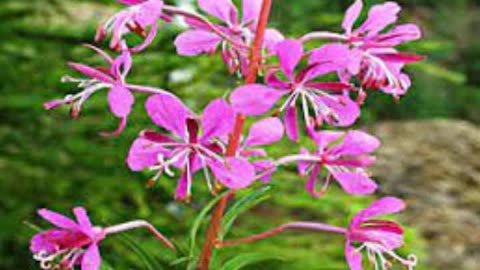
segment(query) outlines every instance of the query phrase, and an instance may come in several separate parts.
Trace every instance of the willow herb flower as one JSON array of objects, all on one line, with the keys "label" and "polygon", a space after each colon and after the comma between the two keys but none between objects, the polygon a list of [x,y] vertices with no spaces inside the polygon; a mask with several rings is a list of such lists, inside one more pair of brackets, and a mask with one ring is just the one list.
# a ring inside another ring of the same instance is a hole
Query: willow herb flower
[{"label": "willow herb flower", "polygon": [[[424,57],[416,55],[398,52],[394,47],[403,43],[416,40],[421,38],[422,34],[418,26],[414,24],[402,24],[385,31],[385,29],[397,21],[401,8],[396,2],[388,2],[376,5],[371,8],[369,12],[368,17],[357,29],[353,29],[354,24],[358,19],[363,8],[363,4],[362,0],[356,0],[352,6],[347,10],[342,26],[345,31],[344,35],[325,32],[308,34],[303,39],[305,40],[317,37],[322,37],[342,41],[344,45],[344,54],[339,54],[338,57],[348,60],[348,68],[343,69],[341,73],[344,80],[349,80],[353,76],[360,80],[362,89],[370,88],[375,89],[379,89],[386,93],[390,94],[397,98],[406,93],[411,84],[409,76],[402,71],[403,67],[407,64],[419,61],[424,59]],[[321,61],[323,57],[322,53],[313,51],[312,56],[313,60]]]},{"label": "willow herb flower", "polygon": [[254,166],[257,173],[257,177],[264,183],[268,183],[276,168],[275,164],[272,160],[268,158],[268,153],[263,149],[258,147],[267,146],[279,141],[282,139],[284,132],[284,128],[280,120],[275,117],[271,117],[258,121],[251,126],[246,138],[239,147],[238,155],[247,159],[258,158],[258,160],[252,161],[252,165]]},{"label": "willow herb flower", "polygon": [[[333,131],[322,131],[318,132],[310,130],[310,135],[316,144],[317,148],[313,153],[309,153],[307,149],[302,148],[301,154],[284,157],[277,161],[277,164],[283,164],[293,162],[298,162],[298,168],[301,175],[310,175],[306,185],[307,191],[315,197],[321,197],[326,191],[332,178],[338,182],[345,192],[356,195],[364,195],[373,193],[377,188],[377,184],[371,179],[365,169],[375,162],[375,157],[369,155],[373,152],[381,145],[378,139],[370,135],[360,131],[337,132]],[[327,170],[325,180],[320,190],[317,190],[318,181],[322,174],[323,169]]]},{"label": "willow herb flower", "polygon": [[44,107],[49,110],[64,105],[71,105],[71,116],[75,118],[79,116],[83,104],[95,93],[103,89],[108,89],[108,103],[110,110],[116,117],[120,119],[120,123],[115,131],[101,133],[107,136],[120,134],[124,129],[127,123],[127,118],[131,111],[134,101],[133,91],[151,94],[156,94],[161,93],[168,94],[163,90],[149,87],[126,84],[126,78],[132,66],[132,60],[129,52],[125,50],[115,59],[111,58],[107,53],[93,46],[87,45],[90,48],[94,50],[104,59],[108,66],[97,68],[78,63],[71,63],[68,65],[88,78],[75,78],[68,76],[62,78],[62,82],[70,82],[77,83],[79,88],[84,90],[76,94],[67,95],[64,99],[50,101],[44,104]]},{"label": "willow herb flower", "polygon": [[[212,31],[212,27],[204,23],[193,18],[187,18],[186,22],[192,29],[186,31],[178,36],[175,41],[178,54],[186,56],[192,56],[204,53],[215,53],[220,45],[221,46],[223,59],[232,73],[240,69],[244,75],[248,66],[249,48],[253,41],[260,13],[261,1],[253,0],[242,0],[242,16],[239,20],[239,12],[236,6],[229,0],[199,0],[198,4],[201,10],[223,22],[223,25],[212,24],[219,31]],[[273,51],[276,43],[284,39],[283,35],[278,31],[274,29],[267,29],[264,41],[264,47]]]},{"label": "willow herb flower", "polygon": [[173,245],[150,224],[144,221],[134,221],[118,225],[105,228],[93,226],[89,218],[85,209],[81,207],[72,209],[77,221],[75,221],[61,214],[45,209],[38,210],[38,214],[44,219],[55,226],[56,228],[37,233],[31,240],[30,249],[34,255],[34,259],[39,261],[42,269],[72,269],[77,265],[81,266],[81,270],[100,270],[101,258],[99,250],[99,244],[106,236],[124,231],[142,227],[149,229],[152,233],[170,249],[174,249]]},{"label": "willow herb flower", "polygon": [[186,200],[190,199],[193,174],[203,169],[210,191],[214,191],[214,179],[210,178],[209,168],[220,183],[231,189],[244,188],[252,183],[255,177],[255,168],[245,159],[241,157],[224,157],[225,147],[222,142],[221,138],[230,134],[233,128],[234,120],[234,110],[222,99],[213,100],[205,109],[203,115],[199,117],[192,113],[181,101],[174,97],[166,95],[155,95],[148,99],[146,105],[147,112],[155,124],[172,133],[168,136],[154,131],[144,131],[131,147],[127,163],[133,171],[148,169],[157,172],[152,180],[156,181],[164,172],[170,175],[174,175],[170,167],[175,167],[182,171],[175,194],[177,200]]},{"label": "willow herb flower", "polygon": [[[126,9],[119,12],[98,27],[95,39],[98,42],[102,41],[111,31],[112,35],[110,42],[110,47],[113,49],[121,50],[122,45],[125,41],[124,36],[127,34],[132,32],[137,34],[144,38],[144,41],[130,50],[133,52],[138,52],[143,50],[152,43],[158,32],[158,21],[164,17],[163,12],[164,3],[160,0],[116,0],[119,2],[129,6]],[[149,27],[148,33],[146,32]]]},{"label": "willow herb flower", "polygon": [[[324,61],[320,63],[314,63],[302,69],[297,68],[305,55],[303,45],[297,40],[286,40],[276,45],[276,50],[280,63],[281,71],[272,71],[266,78],[268,86],[256,84],[243,86],[235,90],[231,96],[231,102],[237,110],[247,115],[260,115],[269,111],[283,96],[287,97],[283,104],[279,107],[278,112],[285,112],[284,120],[288,137],[294,141],[298,140],[299,132],[297,114],[297,104],[301,105],[304,121],[309,126],[320,125],[324,122],[337,126],[351,126],[360,115],[360,110],[358,105],[347,95],[353,86],[347,83],[318,81],[319,78],[329,73],[336,71],[339,67],[336,61],[334,61],[335,55],[331,54],[331,61]],[[286,77],[287,81],[281,80],[280,75]],[[313,117],[310,116],[310,111],[313,111]]]},{"label": "willow herb flower", "polygon": [[[393,265],[390,260],[396,261],[411,270],[417,265],[417,259],[414,255],[410,255],[405,259],[396,254],[394,250],[403,246],[404,242],[403,238],[404,232],[402,228],[398,223],[391,221],[377,219],[377,216],[396,213],[401,211],[405,208],[405,204],[402,200],[391,197],[385,197],[373,203],[368,207],[354,216],[348,229],[345,253],[346,258],[351,270],[362,270],[362,258],[361,251],[365,250],[368,256],[369,262],[375,265],[375,269],[380,269],[385,270],[390,269]],[[357,242],[360,246],[354,246]]]}]

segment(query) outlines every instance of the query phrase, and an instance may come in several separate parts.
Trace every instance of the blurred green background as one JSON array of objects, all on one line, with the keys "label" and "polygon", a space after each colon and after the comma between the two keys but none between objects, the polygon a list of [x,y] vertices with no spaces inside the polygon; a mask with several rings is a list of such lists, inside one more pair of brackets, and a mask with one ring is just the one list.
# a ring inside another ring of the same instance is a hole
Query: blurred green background
[{"label": "blurred green background", "polygon": [[[37,269],[28,250],[28,239],[35,232],[24,222],[47,226],[34,215],[37,208],[44,207],[67,213],[72,206],[82,205],[89,209],[92,218],[96,224],[114,224],[134,218],[148,219],[182,247],[194,217],[206,202],[208,197],[200,178],[195,186],[193,202],[188,206],[171,201],[175,180],[165,179],[154,189],[145,189],[146,175],[132,173],[123,165],[129,145],[141,129],[153,126],[142,109],[143,96],[139,96],[127,130],[119,138],[107,139],[98,136],[98,131],[114,129],[116,121],[108,112],[104,93],[98,94],[87,103],[79,120],[69,120],[67,108],[47,112],[43,110],[42,103],[74,91],[73,86],[60,83],[60,78],[67,73],[74,75],[66,66],[65,61],[80,61],[92,64],[99,63],[99,58],[80,44],[91,41],[97,24],[120,8],[111,1],[64,0],[1,0],[0,5],[0,93],[0,256],[0,269]],[[472,0],[442,1],[424,0],[399,1],[405,8],[401,20],[419,22],[425,33],[425,40],[404,46],[406,50],[428,55],[428,60],[407,69],[413,76],[414,85],[407,96],[396,106],[389,96],[372,95],[359,126],[373,126],[377,121],[440,118],[464,119],[476,124],[480,123],[480,38],[480,2]],[[130,77],[131,82],[174,90],[192,108],[199,110],[212,98],[223,94],[234,87],[235,81],[229,78],[218,57],[183,58],[176,56],[172,41],[181,28],[177,26],[164,26],[154,45],[133,59],[135,64]],[[347,197],[335,187],[321,200],[311,199],[303,189],[304,180],[298,178],[293,167],[275,175],[270,200],[240,218],[232,236],[246,236],[250,232],[257,232],[293,219],[314,220],[345,226],[350,216],[373,199]],[[268,262],[250,269],[345,269],[342,239],[337,236],[287,233],[283,236],[238,248],[221,250],[219,257],[221,262],[241,252],[262,252],[283,258],[283,262]],[[293,38],[315,29],[339,30],[344,11],[352,1],[274,0],[272,25]],[[147,269],[140,256],[125,239],[113,237],[102,244],[102,253],[113,269]],[[140,230],[129,235],[159,262],[174,256]],[[406,252],[411,249],[421,257],[428,253],[428,247],[412,227],[408,232]],[[270,148],[271,155],[280,156],[292,146],[283,141],[282,147]],[[418,269],[436,269],[423,263]],[[371,0],[368,4],[382,2]]]}]

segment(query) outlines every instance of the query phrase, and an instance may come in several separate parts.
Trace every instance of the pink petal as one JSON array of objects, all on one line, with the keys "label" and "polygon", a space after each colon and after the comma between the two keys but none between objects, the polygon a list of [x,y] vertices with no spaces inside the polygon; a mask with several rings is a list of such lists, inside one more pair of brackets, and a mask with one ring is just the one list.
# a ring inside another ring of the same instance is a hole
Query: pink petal
[{"label": "pink petal", "polygon": [[325,115],[323,119],[329,124],[334,126],[343,127],[347,127],[353,125],[360,116],[361,111],[359,105],[348,97],[344,96],[336,96],[334,98],[327,96],[323,96],[321,97],[317,97],[317,101],[322,107],[326,106],[333,112],[334,116]]},{"label": "pink petal", "polygon": [[299,138],[299,129],[298,125],[297,108],[294,106],[289,106],[286,110],[285,116],[284,117],[286,134],[289,139],[295,142],[297,142]]},{"label": "pink petal", "polygon": [[342,143],[332,148],[328,151],[333,155],[345,155],[352,156],[368,154],[373,152],[379,148],[381,144],[380,140],[373,136],[361,131],[352,131],[348,131]]},{"label": "pink petal", "polygon": [[40,209],[37,214],[47,221],[59,228],[71,230],[79,230],[79,225],[69,218],[65,216],[47,209]]},{"label": "pink petal", "polygon": [[87,76],[88,77],[101,81],[101,82],[112,83],[114,82],[112,78],[104,73],[96,69],[82,64],[76,63],[69,63],[68,65],[73,69]]},{"label": "pink petal", "polygon": [[[306,175],[309,167],[312,163],[311,162],[299,161],[298,164],[298,170],[299,174],[303,176]],[[302,147],[300,151],[300,154],[303,155],[308,155],[310,154],[308,150],[307,149]]]},{"label": "pink petal", "polygon": [[360,15],[361,12],[363,8],[363,5],[362,0],[356,0],[348,9],[345,15],[345,17],[342,24],[343,29],[346,31],[347,35],[351,34],[353,26],[356,21]]},{"label": "pink petal", "polygon": [[186,123],[187,117],[192,114],[187,107],[175,96],[164,94],[166,95],[159,95],[151,96],[147,101],[145,106],[149,116],[153,121],[155,123],[161,127],[166,129],[174,133],[181,138],[186,138]]},{"label": "pink petal", "polygon": [[99,249],[97,245],[92,243],[83,255],[81,265],[81,270],[99,270],[101,265],[101,259]]},{"label": "pink petal", "polygon": [[311,172],[308,180],[306,183],[306,189],[314,198],[318,198],[322,196],[324,192],[323,190],[317,191],[317,189],[318,177],[321,171],[321,167],[319,165],[315,165],[313,168],[312,172]]},{"label": "pink petal", "polygon": [[309,130],[309,136],[314,140],[317,145],[318,151],[322,152],[323,153],[328,146],[338,140],[344,136],[345,132],[333,131],[323,131],[317,132],[313,130]]},{"label": "pink petal", "polygon": [[352,61],[356,59],[351,59],[351,50],[347,45],[334,43],[332,44],[328,44],[321,47],[312,51],[310,56],[309,63],[310,65],[317,64],[317,67],[311,70],[307,76],[307,80],[326,74],[330,72],[348,68],[349,66],[353,64]]},{"label": "pink petal", "polygon": [[284,132],[284,128],[280,119],[274,117],[270,117],[257,122],[253,124],[245,141],[244,144],[246,147],[250,146],[254,146],[269,145],[280,140],[283,136]]},{"label": "pink petal", "polygon": [[191,180],[192,182],[191,175],[190,177],[186,171],[184,172],[183,172],[177,184],[175,195],[175,199],[180,201],[184,201],[189,199],[191,190]]},{"label": "pink petal", "polygon": [[138,11],[136,12],[134,18],[132,18],[144,28],[156,24],[157,20],[159,20],[162,14],[164,5],[162,0],[146,0],[138,7]]},{"label": "pink petal", "polygon": [[362,171],[352,172],[347,172],[331,170],[329,171],[341,186],[345,192],[354,195],[366,195],[371,194],[375,192],[378,186],[374,181],[370,179],[366,173]]},{"label": "pink petal", "polygon": [[137,138],[132,145],[128,154],[127,163],[129,167],[132,171],[140,171],[148,168],[158,164],[158,155],[166,155],[170,152],[168,150],[157,144],[143,138]]},{"label": "pink petal", "polygon": [[265,80],[268,86],[275,88],[288,90],[291,87],[289,82],[284,81],[277,77],[279,76],[276,75],[279,75],[276,70],[270,72],[265,76]]},{"label": "pink petal", "polygon": [[349,266],[350,270],[363,270],[362,263],[362,254],[356,250],[356,248],[351,245],[350,241],[347,241],[345,249],[345,257]]},{"label": "pink petal", "polygon": [[413,54],[397,53],[386,53],[384,54],[376,54],[376,56],[386,62],[398,63],[407,64],[415,63],[416,62],[425,60],[425,56],[417,55]]},{"label": "pink petal", "polygon": [[77,207],[73,209],[73,212],[76,218],[79,225],[84,228],[92,228],[92,225],[90,220],[84,207]]},{"label": "pink petal", "polygon": [[115,85],[108,93],[108,101],[111,112],[118,118],[124,118],[128,116],[131,111],[132,107],[134,103],[134,97],[132,93],[128,89],[121,85]]},{"label": "pink petal", "polygon": [[242,3],[242,10],[243,14],[242,19],[242,25],[246,25],[250,23],[256,24],[258,20],[260,13],[262,2],[263,1],[253,0],[243,0]]},{"label": "pink petal", "polygon": [[379,42],[385,46],[393,47],[399,45],[403,43],[420,39],[422,37],[422,33],[419,27],[415,24],[404,24],[396,26],[391,30],[387,33],[379,35],[375,40]]},{"label": "pink petal", "polygon": [[289,79],[293,80],[294,76],[294,70],[301,60],[304,54],[304,51],[302,43],[296,40],[289,39],[291,40],[286,40],[281,42],[276,45],[276,53],[280,61],[280,65],[285,73]]},{"label": "pink petal", "polygon": [[216,99],[209,104],[205,109],[201,120],[202,124],[203,134],[201,140],[206,141],[214,137],[218,137],[223,135],[227,135],[231,132],[233,128],[235,115],[234,111],[230,105],[223,99]]},{"label": "pink petal", "polygon": [[284,35],[279,31],[271,28],[266,30],[264,39],[264,43],[263,47],[267,49],[270,53],[275,53],[277,45],[285,39]]},{"label": "pink petal", "polygon": [[144,2],[147,0],[116,0],[116,1],[126,5],[136,5]]},{"label": "pink petal", "polygon": [[398,20],[398,14],[401,10],[401,7],[397,3],[393,2],[386,2],[386,3],[373,6],[370,10],[367,20],[363,23],[361,27],[354,32],[363,33],[368,32],[368,36],[372,36],[377,34],[391,24]]},{"label": "pink petal", "polygon": [[400,199],[393,197],[385,197],[378,200],[373,203],[365,209],[358,213],[353,219],[352,224],[358,224],[371,218],[374,217],[387,214],[391,214],[400,212],[406,208],[405,202]]},{"label": "pink petal", "polygon": [[54,243],[50,240],[52,234],[64,234],[64,231],[56,230],[48,230],[36,234],[31,238],[30,243],[30,251],[34,254],[36,254],[42,251],[46,251],[50,253],[54,253],[56,252],[58,247],[56,243]]},{"label": "pink petal", "polygon": [[[269,183],[272,176],[276,169],[274,162],[270,160],[257,160],[259,161],[255,161],[252,163],[254,167],[257,174],[262,174],[262,176],[259,180],[263,182],[261,183],[267,184]],[[267,173],[266,170],[270,170]]]},{"label": "pink petal", "polygon": [[198,0],[198,4],[202,10],[211,15],[216,17],[221,20],[232,25],[237,24],[238,17],[238,13],[237,9],[231,0]]},{"label": "pink petal", "polygon": [[201,30],[189,30],[179,35],[176,39],[174,43],[176,47],[178,54],[184,56],[192,56],[204,53],[214,53],[222,40],[222,38],[215,34],[207,31]]},{"label": "pink petal", "polygon": [[151,28],[148,32],[147,36],[146,37],[142,43],[134,47],[130,50],[131,52],[136,53],[140,52],[144,50],[150,45],[151,45],[155,38],[158,32],[158,24],[159,23],[155,22],[151,25]]},{"label": "pink petal", "polygon": [[218,161],[209,161],[209,166],[220,183],[231,189],[242,189],[247,187],[252,184],[255,179],[255,168],[247,160],[239,158],[227,157],[225,163]]},{"label": "pink petal", "polygon": [[254,116],[261,115],[265,113],[270,110],[273,106],[285,93],[259,84],[248,84],[250,85],[245,85],[238,88],[232,93],[230,97],[231,103],[236,111],[249,116]]}]

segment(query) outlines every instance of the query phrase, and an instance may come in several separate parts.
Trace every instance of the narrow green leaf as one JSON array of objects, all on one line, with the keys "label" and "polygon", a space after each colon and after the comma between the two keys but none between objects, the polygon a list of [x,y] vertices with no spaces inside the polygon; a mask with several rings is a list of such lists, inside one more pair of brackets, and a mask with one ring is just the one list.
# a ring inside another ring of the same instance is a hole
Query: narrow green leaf
[{"label": "narrow green leaf", "polygon": [[250,265],[258,263],[263,261],[276,260],[280,261],[283,259],[278,256],[269,255],[258,253],[246,253],[235,257],[231,259],[227,262],[224,264],[220,270],[238,270]]},{"label": "narrow green leaf", "polygon": [[194,253],[196,245],[196,237],[202,223],[203,222],[210,211],[216,204],[219,200],[225,196],[229,191],[227,190],[217,196],[212,200],[204,207],[196,218],[194,222],[190,231],[190,248],[189,257],[191,260],[194,256]]},{"label": "narrow green leaf", "polygon": [[220,240],[224,238],[230,230],[238,216],[256,206],[271,197],[267,194],[270,190],[272,188],[268,186],[252,192],[245,196],[234,204],[227,212],[223,218],[222,227],[222,231],[220,236]]},{"label": "narrow green leaf", "polygon": [[135,252],[138,256],[143,262],[147,270],[158,270],[162,269],[161,265],[157,262],[155,258],[146,251],[139,245],[130,237],[124,234],[119,236],[121,240],[127,247],[131,248],[133,252]]},{"label": "narrow green leaf", "polygon": [[100,267],[100,270],[113,270],[113,269],[108,263],[103,260],[102,259],[102,263]]}]

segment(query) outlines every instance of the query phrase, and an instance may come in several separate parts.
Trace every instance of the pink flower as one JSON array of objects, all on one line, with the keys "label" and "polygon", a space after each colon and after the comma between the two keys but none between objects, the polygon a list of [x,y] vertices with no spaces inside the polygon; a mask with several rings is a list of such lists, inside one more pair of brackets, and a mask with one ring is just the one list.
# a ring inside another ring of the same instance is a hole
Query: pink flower
[{"label": "pink flower", "polygon": [[[364,169],[375,162],[375,157],[369,155],[373,152],[381,145],[378,139],[361,131],[338,132],[330,131],[326,131],[316,132],[310,129],[309,133],[317,145],[317,150],[310,154],[307,149],[302,149],[299,155],[285,157],[276,162],[279,164],[294,162],[298,162],[298,167],[300,174],[305,175],[310,174],[306,186],[307,191],[315,197],[321,197],[326,191],[332,178],[338,182],[345,192],[356,195],[372,194],[377,189],[377,185],[368,175]],[[327,173],[325,182],[319,191],[316,190],[318,179],[322,173],[322,169],[326,169]]]},{"label": "pink flower", "polygon": [[[357,0],[347,11],[342,26],[345,31],[344,35],[339,35],[332,33],[313,33],[306,36],[304,40],[317,35],[336,40],[343,41],[344,45],[343,53],[337,56],[346,60],[346,66],[341,72],[343,79],[348,81],[354,75],[360,80],[363,88],[379,89],[396,97],[398,97],[406,93],[411,84],[408,75],[402,72],[404,65],[422,60],[425,57],[398,52],[394,47],[403,43],[416,40],[421,38],[421,32],[417,25],[413,24],[405,24],[396,26],[386,31],[384,30],[398,20],[398,14],[402,9],[396,2],[388,2],[373,6],[370,10],[367,19],[357,29],[353,29],[353,26],[358,19],[363,8],[363,4],[361,0]],[[324,57],[321,50],[312,52],[311,62],[321,61]]]},{"label": "pink flower", "polygon": [[275,170],[275,165],[273,161],[265,158],[268,156],[267,152],[263,149],[257,147],[270,145],[282,139],[284,132],[284,128],[280,120],[274,117],[270,117],[265,119],[264,119],[257,122],[252,125],[246,138],[242,143],[239,150],[239,156],[249,159],[256,157],[261,159],[252,162],[252,164],[255,168],[256,172],[260,174],[259,178],[265,183],[268,183]]},{"label": "pink flower", "polygon": [[165,238],[151,225],[144,221],[134,221],[106,228],[97,227],[92,225],[85,209],[80,207],[72,209],[77,221],[46,209],[39,210],[38,213],[41,217],[57,227],[36,234],[31,240],[30,249],[34,255],[34,259],[39,261],[42,269],[56,269],[57,266],[61,268],[73,269],[75,265],[80,265],[82,270],[96,270],[100,269],[101,259],[98,245],[107,235],[141,227],[147,228],[160,240],[171,249],[175,247]]},{"label": "pink flower", "polygon": [[222,99],[214,100],[206,107],[201,117],[196,116],[179,100],[173,96],[163,95],[151,96],[147,101],[146,108],[149,116],[156,124],[172,133],[168,136],[152,131],[144,131],[131,147],[127,162],[130,168],[134,171],[146,169],[157,171],[154,181],[164,172],[172,176],[171,166],[178,168],[182,171],[175,196],[179,200],[189,200],[191,192],[192,178],[197,171],[203,169],[209,188],[213,191],[214,183],[209,174],[208,169],[209,167],[219,182],[231,189],[238,189],[245,188],[253,182],[255,177],[255,169],[247,160],[241,157],[223,157],[225,150],[221,138],[230,134],[233,128],[234,118],[234,110]]},{"label": "pink flower", "polygon": [[[367,251],[369,261],[375,265],[376,269],[386,270],[391,268],[392,264],[387,258],[389,257],[394,260],[399,262],[404,266],[411,270],[417,265],[417,258],[413,255],[409,255],[407,259],[402,258],[393,251],[404,245],[403,236],[404,232],[400,225],[393,221],[381,220],[375,218],[380,215],[396,213],[401,211],[405,208],[405,204],[402,200],[391,197],[386,197],[375,202],[365,209],[355,215],[348,229],[345,254],[346,258],[351,270],[362,270],[362,256],[360,252],[363,250]],[[355,243],[360,243],[359,247],[352,246]]]},{"label": "pink flower", "polygon": [[[146,39],[139,45],[131,49],[132,52],[138,52],[143,50],[153,42],[158,30],[158,20],[162,18],[163,14],[162,12],[164,4],[162,0],[116,0],[119,2],[129,6],[129,7],[112,16],[108,21],[98,27],[95,39],[98,43],[102,40],[111,32],[112,36],[110,43],[110,47],[113,49],[122,49],[121,47],[124,42],[124,36],[133,31]],[[150,28],[148,34],[145,32],[147,28]]]},{"label": "pink flower", "polygon": [[94,50],[102,56],[109,66],[104,68],[96,68],[77,63],[70,63],[69,66],[73,69],[85,75],[88,79],[80,79],[67,76],[62,78],[62,82],[71,82],[78,83],[78,87],[85,90],[73,95],[67,95],[63,100],[55,100],[45,103],[44,107],[49,110],[65,104],[71,104],[71,116],[77,118],[85,101],[98,91],[104,89],[108,89],[108,102],[110,110],[116,117],[120,119],[120,123],[115,131],[111,133],[104,132],[103,135],[109,136],[120,134],[126,126],[128,115],[130,114],[134,101],[134,97],[131,91],[136,91],[146,93],[168,93],[159,89],[133,85],[126,83],[126,78],[132,66],[132,60],[129,51],[123,51],[121,55],[114,59],[100,49],[92,46],[87,46]]},{"label": "pink flower", "polygon": [[[311,126],[310,110],[314,113],[314,123],[318,125],[324,122],[337,126],[351,126],[360,115],[359,106],[349,98],[348,93],[352,86],[350,84],[335,82],[322,82],[317,80],[322,76],[337,70],[339,66],[335,60],[335,53],[331,52],[331,60],[320,63],[314,63],[296,72],[298,66],[305,55],[302,44],[295,40],[285,40],[277,45],[276,50],[280,62],[281,72],[272,72],[266,77],[269,87],[256,84],[243,86],[235,90],[231,96],[231,102],[236,110],[247,115],[261,115],[270,110],[282,97],[287,96],[287,98],[277,111],[285,113],[284,119],[288,137],[294,141],[298,140],[297,102],[301,105],[305,122]],[[285,76],[289,80],[285,81],[280,79],[279,75]]]},{"label": "pink flower", "polygon": [[[238,10],[231,0],[199,0],[198,3],[200,8],[208,14],[218,19],[225,24],[219,25],[215,24],[209,25],[194,18],[187,19],[186,22],[193,28],[178,36],[175,41],[178,54],[186,56],[191,56],[206,53],[214,53],[220,45],[222,48],[222,57],[232,73],[238,70],[245,74],[248,63],[248,59],[249,47],[253,41],[260,13],[261,1],[253,0],[243,0],[242,7],[243,14],[240,20]],[[264,47],[273,50],[276,43],[284,39],[282,34],[274,29],[267,29],[264,43]]]}]

